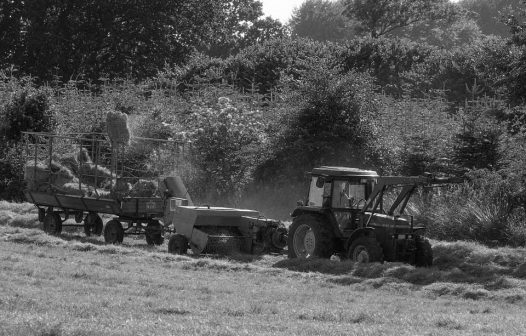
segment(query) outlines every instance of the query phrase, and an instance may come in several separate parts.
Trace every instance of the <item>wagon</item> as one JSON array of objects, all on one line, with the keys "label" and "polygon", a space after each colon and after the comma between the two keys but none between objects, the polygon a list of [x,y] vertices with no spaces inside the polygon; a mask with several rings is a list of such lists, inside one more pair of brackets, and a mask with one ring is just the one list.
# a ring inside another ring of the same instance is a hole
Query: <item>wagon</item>
[{"label": "wagon", "polygon": [[[189,151],[183,142],[132,137],[128,145],[112,143],[106,135],[101,133],[90,133],[59,135],[47,133],[31,132],[24,132],[25,185],[24,196],[38,208],[39,219],[45,232],[52,234],[60,234],[64,226],[82,226],[87,236],[104,234],[104,238],[107,243],[121,243],[125,235],[144,235],[147,243],[159,245],[163,243],[163,235],[170,229],[162,224],[166,200],[166,176],[183,168],[187,163],[185,159]],[[104,225],[100,214],[105,214],[112,218]]]}]

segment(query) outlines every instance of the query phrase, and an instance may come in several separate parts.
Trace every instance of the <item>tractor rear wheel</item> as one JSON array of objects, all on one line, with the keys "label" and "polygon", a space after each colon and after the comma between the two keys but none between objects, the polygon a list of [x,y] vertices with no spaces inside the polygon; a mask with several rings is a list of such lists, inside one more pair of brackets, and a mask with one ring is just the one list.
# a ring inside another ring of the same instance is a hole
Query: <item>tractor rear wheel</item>
[{"label": "tractor rear wheel", "polygon": [[417,237],[416,240],[415,262],[415,266],[420,267],[428,267],[432,266],[433,260],[433,253],[431,245],[429,240],[421,237]]},{"label": "tractor rear wheel", "polygon": [[101,218],[97,213],[91,212],[86,215],[86,216],[84,220],[84,231],[86,235],[87,236],[96,235],[100,236],[102,232],[103,228],[103,222]]},{"label": "tractor rear wheel", "polygon": [[183,235],[179,234],[175,234],[169,239],[168,246],[168,252],[174,254],[184,255],[186,254],[189,247],[189,245],[188,241]]},{"label": "tractor rear wheel", "polygon": [[292,224],[289,229],[288,240],[288,254],[289,258],[330,258],[334,252],[334,235],[330,226],[322,217],[310,215],[300,215],[294,219]]},{"label": "tractor rear wheel", "polygon": [[152,220],[150,221],[149,221],[145,230],[145,238],[148,245],[161,245],[164,241],[162,234],[163,231],[162,226],[158,220]]},{"label": "tractor rear wheel", "polygon": [[124,230],[121,223],[118,220],[114,219],[109,221],[104,229],[104,238],[106,243],[114,244],[121,243],[122,243],[124,236]]},{"label": "tractor rear wheel", "polygon": [[49,212],[45,215],[43,223],[43,229],[47,234],[56,235],[60,234],[62,230],[62,220],[59,214],[54,212]]},{"label": "tractor rear wheel", "polygon": [[360,263],[379,262],[383,262],[383,252],[381,247],[375,237],[362,236],[352,241],[349,247],[347,255],[348,259]]}]

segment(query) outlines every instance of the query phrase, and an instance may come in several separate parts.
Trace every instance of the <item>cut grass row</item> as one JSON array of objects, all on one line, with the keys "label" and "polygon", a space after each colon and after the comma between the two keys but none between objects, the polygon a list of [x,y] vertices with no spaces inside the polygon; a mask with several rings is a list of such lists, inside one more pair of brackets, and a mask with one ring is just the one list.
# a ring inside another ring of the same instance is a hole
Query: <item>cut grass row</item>
[{"label": "cut grass row", "polygon": [[21,213],[0,211],[0,335],[168,335],[172,334],[205,335],[341,335],[417,335],[521,334],[526,326],[524,319],[526,291],[523,269],[526,253],[524,249],[490,249],[474,243],[434,243],[437,266],[430,269],[416,269],[408,265],[390,263],[365,265],[325,260],[288,260],[283,256],[272,255],[255,258],[218,259],[207,257],[175,256],[166,253],[166,246],[150,247],[142,241],[125,238],[125,244],[118,246],[103,245],[101,238],[86,238],[76,232],[66,232],[58,237],[46,235],[39,229],[27,228],[37,224],[35,214],[21,206]]}]

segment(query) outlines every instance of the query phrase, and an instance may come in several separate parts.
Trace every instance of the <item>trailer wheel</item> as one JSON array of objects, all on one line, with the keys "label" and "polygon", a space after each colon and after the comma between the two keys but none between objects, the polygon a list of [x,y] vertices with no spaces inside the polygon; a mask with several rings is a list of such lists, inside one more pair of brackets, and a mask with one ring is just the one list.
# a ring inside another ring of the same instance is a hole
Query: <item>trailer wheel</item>
[{"label": "trailer wheel", "polygon": [[92,234],[100,236],[102,232],[103,228],[103,222],[100,216],[93,212],[89,212],[86,216],[84,220],[84,231],[86,235],[88,237],[92,235]]},{"label": "trailer wheel", "polygon": [[432,266],[433,260],[433,253],[431,245],[429,240],[421,237],[417,237],[416,240],[415,262],[415,266],[420,267],[428,267]]},{"label": "trailer wheel", "polygon": [[109,221],[104,229],[104,238],[106,243],[114,244],[121,243],[122,243],[124,236],[124,230],[121,223],[118,220],[114,219]]},{"label": "trailer wheel", "polygon": [[334,251],[334,236],[328,223],[324,223],[323,219],[319,216],[307,215],[300,215],[294,219],[289,231],[288,238],[288,250],[289,258],[310,258],[314,257],[325,258],[330,258]]},{"label": "trailer wheel", "polygon": [[43,223],[43,229],[47,234],[56,235],[60,234],[62,230],[62,222],[61,218],[59,214],[54,212],[49,212],[45,215]]},{"label": "trailer wheel", "polygon": [[188,241],[183,235],[179,234],[175,234],[169,239],[168,246],[168,252],[174,254],[184,255],[186,254],[189,247],[189,245]]},{"label": "trailer wheel", "polygon": [[383,252],[381,247],[376,238],[372,237],[364,236],[360,236],[351,243],[349,247],[347,257],[352,261],[360,263],[379,262],[383,262]]},{"label": "trailer wheel", "polygon": [[145,230],[145,238],[148,245],[161,245],[164,241],[164,239],[162,235],[163,230],[162,226],[158,220],[153,220],[149,221]]}]

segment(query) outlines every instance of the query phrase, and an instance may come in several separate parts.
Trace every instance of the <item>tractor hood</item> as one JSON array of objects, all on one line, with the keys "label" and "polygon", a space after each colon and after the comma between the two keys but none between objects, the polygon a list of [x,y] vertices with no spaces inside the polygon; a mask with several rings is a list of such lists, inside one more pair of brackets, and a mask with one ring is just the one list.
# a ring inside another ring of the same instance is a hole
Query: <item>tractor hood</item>
[{"label": "tractor hood", "polygon": [[370,217],[372,213],[372,217],[370,221],[368,226],[373,227],[392,228],[396,227],[397,228],[410,228],[411,226],[410,220],[404,217],[387,215],[388,214],[377,213],[365,212],[366,222]]}]

